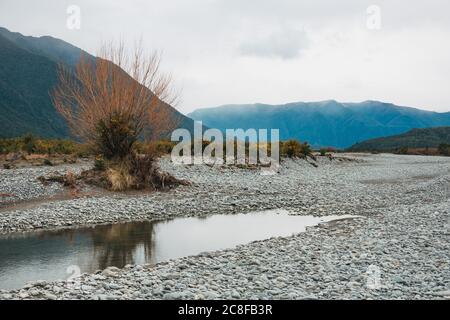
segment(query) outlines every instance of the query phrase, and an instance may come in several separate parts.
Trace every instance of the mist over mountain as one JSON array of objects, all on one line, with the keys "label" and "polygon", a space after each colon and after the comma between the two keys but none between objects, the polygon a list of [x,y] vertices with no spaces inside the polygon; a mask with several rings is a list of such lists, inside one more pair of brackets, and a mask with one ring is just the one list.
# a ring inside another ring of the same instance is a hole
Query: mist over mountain
[{"label": "mist over mountain", "polygon": [[414,128],[424,128],[450,125],[450,112],[444,113],[433,112],[376,101],[367,101],[359,103],[342,103],[332,100],[319,102],[299,102],[280,105],[255,104],[239,105],[228,105],[212,108],[199,109],[187,115],[195,120],[201,121],[208,127],[223,130],[240,128],[244,129],[253,128],[258,129],[263,128],[280,130],[280,139],[284,140],[293,138],[302,141],[307,141],[315,147],[330,146],[341,148],[346,148],[358,142],[374,138],[388,136],[403,133]]},{"label": "mist over mountain", "polygon": [[[50,94],[57,83],[57,72],[58,64],[63,64],[71,68],[75,67],[82,53],[93,59],[97,59],[84,51],[64,41],[49,36],[37,37],[32,37],[12,32],[0,26],[0,124],[0,137],[14,137],[28,133],[32,133],[42,137],[51,137],[68,138],[70,134],[64,119],[57,113],[52,103]],[[158,134],[165,138],[172,129],[175,122],[178,127],[186,128],[192,131],[193,121],[180,113],[170,105],[162,103],[154,109],[156,113],[164,111],[169,115],[167,121],[167,128]]]}]

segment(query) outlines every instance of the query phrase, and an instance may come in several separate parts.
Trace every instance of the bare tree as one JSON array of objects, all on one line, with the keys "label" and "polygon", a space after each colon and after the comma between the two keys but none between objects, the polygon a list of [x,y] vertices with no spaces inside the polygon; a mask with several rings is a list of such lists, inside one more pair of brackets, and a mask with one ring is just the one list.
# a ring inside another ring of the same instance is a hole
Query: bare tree
[{"label": "bare tree", "polygon": [[[172,79],[170,75],[162,73],[160,69],[161,56],[157,51],[145,56],[141,41],[129,55],[122,41],[117,46],[112,42],[102,46],[97,58],[82,56],[75,69],[70,69],[61,65],[58,69],[58,84],[53,93],[53,99],[56,109],[66,120],[73,134],[86,142],[94,144],[103,155],[108,158],[123,158],[130,154],[134,143],[141,137],[153,138],[157,137],[160,131],[175,127],[179,118],[174,115],[173,109],[166,105],[176,103],[177,95],[172,89]],[[145,133],[150,127],[152,132]]]}]

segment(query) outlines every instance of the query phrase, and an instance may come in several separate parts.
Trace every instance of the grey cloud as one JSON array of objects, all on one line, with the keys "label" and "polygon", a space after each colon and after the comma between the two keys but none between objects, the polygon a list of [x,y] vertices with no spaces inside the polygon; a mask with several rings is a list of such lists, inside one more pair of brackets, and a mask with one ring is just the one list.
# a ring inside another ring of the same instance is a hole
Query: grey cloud
[{"label": "grey cloud", "polygon": [[265,36],[253,37],[245,41],[239,46],[239,50],[242,55],[249,56],[253,56],[269,58],[293,59],[299,57],[303,50],[307,49],[309,42],[308,37],[305,31],[291,28],[285,28],[283,29]]},{"label": "grey cloud", "polygon": [[[148,49],[160,49],[164,52],[163,67],[184,85],[182,111],[191,111],[200,105],[210,106],[233,102],[238,103],[257,100],[277,103],[281,101],[338,99],[347,101],[365,99],[369,97],[395,102],[399,104],[420,106],[435,105],[446,111],[450,102],[448,91],[448,78],[450,45],[447,40],[450,34],[450,0],[413,0],[409,1],[375,0],[192,0],[131,0],[127,1],[89,0],[0,0],[0,25],[11,30],[34,36],[49,35],[60,38],[94,54],[103,41],[122,38],[130,43],[142,37]],[[381,7],[381,31],[369,32],[366,27],[367,7],[374,4]],[[69,30],[66,26],[66,9],[71,3],[81,7],[81,30]],[[351,84],[362,84],[356,90],[354,86],[335,86],[343,80]],[[321,72],[325,67],[328,73],[326,78]],[[269,86],[275,90],[266,90]]]}]

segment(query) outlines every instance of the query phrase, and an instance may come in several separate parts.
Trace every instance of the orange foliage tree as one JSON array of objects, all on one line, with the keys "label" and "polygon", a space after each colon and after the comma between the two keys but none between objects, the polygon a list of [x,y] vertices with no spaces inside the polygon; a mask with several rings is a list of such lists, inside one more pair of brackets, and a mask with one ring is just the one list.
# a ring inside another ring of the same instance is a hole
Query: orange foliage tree
[{"label": "orange foliage tree", "polygon": [[135,47],[134,52],[128,53],[123,43],[116,44],[110,43],[102,47],[97,58],[83,55],[74,70],[62,65],[58,68],[58,83],[53,92],[53,102],[58,112],[65,118],[72,133],[83,141],[93,144],[102,155],[109,159],[123,159],[131,153],[134,143],[141,138],[151,139],[157,137],[160,132],[171,127],[175,127],[178,120],[174,115],[174,111],[169,105],[177,101],[177,95],[172,89],[172,79],[170,75],[162,73],[160,69],[161,55],[155,52],[145,56],[141,43]]}]

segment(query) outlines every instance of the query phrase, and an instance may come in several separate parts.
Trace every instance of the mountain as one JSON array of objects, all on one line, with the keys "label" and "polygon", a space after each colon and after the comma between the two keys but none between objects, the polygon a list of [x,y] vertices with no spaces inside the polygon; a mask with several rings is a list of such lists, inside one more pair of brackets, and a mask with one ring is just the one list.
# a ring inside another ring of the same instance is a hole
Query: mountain
[{"label": "mountain", "polygon": [[0,36],[1,36],[13,43],[18,47],[23,49],[31,53],[45,57],[52,61],[67,64],[71,66],[75,66],[79,60],[81,53],[88,55],[88,53],[62,40],[48,36],[37,37],[25,36],[16,32],[10,32],[7,28],[0,27]]},{"label": "mountain", "polygon": [[441,144],[450,144],[450,127],[437,127],[435,128],[413,129],[403,134],[379,138],[369,140],[358,143],[352,146],[347,150],[351,151],[394,151],[403,148],[437,148]]},{"label": "mountain", "polygon": [[299,102],[282,105],[253,104],[247,105],[227,105],[214,108],[199,109],[187,115],[195,120],[201,121],[208,127],[222,130],[242,128],[242,129],[255,128],[280,129],[280,140],[293,139],[307,141],[315,147],[330,146],[341,148],[346,148],[358,142],[373,138],[403,133],[413,128],[444,126],[450,125],[450,113],[440,113],[399,106],[389,103],[374,101],[367,101],[360,103],[342,103],[332,100],[319,102]]},{"label": "mountain", "polygon": [[48,93],[52,87],[56,84],[56,63],[41,55],[33,54],[29,51],[18,46],[0,34],[0,124],[0,136],[5,137],[17,136],[28,132],[32,132],[38,135],[52,137],[67,136],[68,132],[64,121],[55,111]]},{"label": "mountain", "polygon": [[[32,133],[41,137],[66,138],[71,136],[64,120],[56,111],[51,100],[50,93],[57,82],[57,72],[58,64],[63,64],[72,68],[76,65],[81,55],[84,54],[95,60],[95,58],[82,50],[64,41],[49,36],[37,37],[32,37],[12,32],[0,26],[0,137],[14,137],[28,133]],[[177,127],[193,130],[193,121],[180,113],[170,105],[161,102],[155,111],[167,115],[167,126],[159,124],[155,136],[166,138],[173,128],[169,126],[178,123]]]}]

